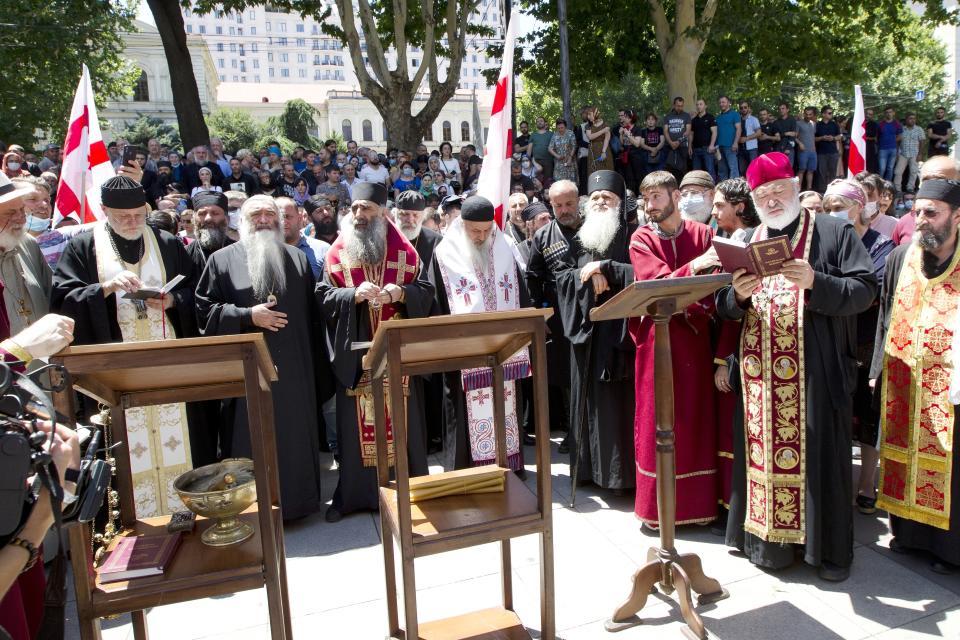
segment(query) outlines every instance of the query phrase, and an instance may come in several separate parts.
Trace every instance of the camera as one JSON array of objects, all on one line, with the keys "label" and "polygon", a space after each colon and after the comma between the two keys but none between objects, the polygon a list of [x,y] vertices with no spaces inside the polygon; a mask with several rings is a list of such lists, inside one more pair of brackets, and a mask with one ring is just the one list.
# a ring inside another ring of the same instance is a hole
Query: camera
[{"label": "camera", "polygon": [[[67,479],[76,483],[75,499],[61,509],[64,494],[50,451],[54,440],[54,429],[48,433],[38,427],[40,420],[58,421],[48,391],[61,391],[66,384],[54,388],[45,389],[42,382],[53,369],[66,373],[61,365],[47,365],[29,374],[22,374],[11,369],[8,363],[0,363],[0,543],[4,544],[19,534],[37,501],[42,488],[48,488],[56,526],[73,521],[88,522],[94,519],[102,504],[108,488],[112,469],[106,461],[96,457],[101,450],[102,434],[96,427],[79,426],[77,430],[83,452],[80,469],[66,472]],[[64,374],[60,379],[68,380]]]}]

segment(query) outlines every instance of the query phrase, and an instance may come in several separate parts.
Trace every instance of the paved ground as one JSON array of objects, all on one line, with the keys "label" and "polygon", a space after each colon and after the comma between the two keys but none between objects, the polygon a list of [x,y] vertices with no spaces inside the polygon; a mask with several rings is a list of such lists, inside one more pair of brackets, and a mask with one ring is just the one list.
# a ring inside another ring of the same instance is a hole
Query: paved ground
[{"label": "paved ground", "polygon": [[[731,597],[699,609],[712,638],[795,640],[960,638],[960,575],[945,577],[929,571],[927,557],[895,555],[888,550],[889,533],[883,513],[871,518],[855,513],[856,547],[851,579],[839,585],[820,581],[812,568],[799,565],[776,574],[756,568],[703,527],[681,527],[676,534],[678,551],[699,553],[707,574],[719,580]],[[670,597],[652,596],[641,613],[645,624],[613,635],[604,631],[603,622],[628,595],[632,573],[645,559],[648,548],[658,540],[642,533],[633,514],[632,498],[615,498],[606,491],[579,490],[575,507],[569,508],[569,469],[553,446],[553,488],[556,571],[556,627],[562,640],[682,638],[679,608]],[[321,513],[286,529],[287,562],[295,638],[381,640],[387,632],[379,522],[373,514],[355,514],[334,525],[325,523]],[[417,560],[419,619],[431,620],[500,604],[499,553],[493,544]],[[148,616],[151,636],[156,639],[243,640],[269,638],[265,591],[261,590],[153,609]],[[539,637],[539,584],[537,538],[530,536],[513,541],[515,605],[534,637]],[[127,616],[103,623],[105,640],[125,640],[133,637]],[[73,601],[68,608],[67,638],[78,638]],[[328,499],[337,479],[331,468],[323,480]],[[533,486],[533,473],[528,473],[527,483]]]}]

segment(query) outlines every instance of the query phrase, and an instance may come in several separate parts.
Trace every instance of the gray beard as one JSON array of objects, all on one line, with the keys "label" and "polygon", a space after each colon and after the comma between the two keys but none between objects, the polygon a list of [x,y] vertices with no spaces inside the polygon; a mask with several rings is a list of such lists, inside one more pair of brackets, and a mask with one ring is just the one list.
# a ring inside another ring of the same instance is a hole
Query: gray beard
[{"label": "gray beard", "polygon": [[797,219],[800,213],[801,209],[799,199],[791,201],[789,205],[785,205],[785,212],[776,220],[771,222],[767,218],[765,214],[761,212],[759,208],[757,210],[762,223],[775,230],[780,230],[788,226]]},{"label": "gray beard", "polygon": [[413,229],[407,228],[401,225],[400,229],[402,234],[409,240],[412,241],[416,239],[419,235],[421,231],[422,227],[422,222],[418,222]]},{"label": "gray beard", "polygon": [[578,239],[584,248],[595,254],[604,255],[620,229],[620,219],[619,210],[605,207],[597,208],[588,204],[586,208],[586,216],[577,234]]},{"label": "gray beard", "polygon": [[493,269],[492,258],[490,251],[493,241],[493,235],[492,233],[479,245],[475,244],[472,240],[465,236],[465,244],[473,265],[478,276],[483,275],[489,275]]},{"label": "gray beard", "polygon": [[353,216],[350,214],[342,219],[341,232],[344,242],[344,249],[351,261],[358,264],[377,265],[384,259],[386,251],[386,224],[382,217],[378,216],[370,221],[366,229],[358,232],[353,223]]},{"label": "gray beard", "polygon": [[249,229],[249,222],[241,230],[241,242],[246,250],[247,256],[247,268],[254,294],[257,299],[264,300],[271,294],[278,296],[284,291],[286,283],[285,279],[284,258],[285,253],[282,229],[278,228],[273,230],[267,229],[256,231]]},{"label": "gray beard", "polygon": [[223,247],[227,239],[226,231],[222,228],[203,228],[198,231],[197,239],[200,243],[202,248],[207,251],[214,251]]},{"label": "gray beard", "polygon": [[4,231],[0,234],[0,250],[5,251],[10,251],[16,248],[23,239],[26,233],[26,227],[21,227],[20,232]]}]

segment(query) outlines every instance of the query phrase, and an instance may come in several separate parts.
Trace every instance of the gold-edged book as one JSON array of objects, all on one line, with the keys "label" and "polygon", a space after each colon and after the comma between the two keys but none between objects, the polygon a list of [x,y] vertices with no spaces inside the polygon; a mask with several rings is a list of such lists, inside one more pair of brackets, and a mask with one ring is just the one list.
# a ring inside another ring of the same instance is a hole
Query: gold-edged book
[{"label": "gold-edged book", "polygon": [[741,268],[745,269],[750,273],[765,277],[780,273],[783,262],[793,258],[789,243],[786,236],[777,236],[770,238],[749,243],[745,243],[716,236],[713,240],[713,245],[725,272],[732,273]]},{"label": "gold-edged book", "polygon": [[425,476],[410,478],[409,483],[410,502],[420,502],[431,499],[454,495],[463,495],[477,493],[484,493],[503,492],[505,485],[505,473],[510,470],[493,465],[486,465]]}]

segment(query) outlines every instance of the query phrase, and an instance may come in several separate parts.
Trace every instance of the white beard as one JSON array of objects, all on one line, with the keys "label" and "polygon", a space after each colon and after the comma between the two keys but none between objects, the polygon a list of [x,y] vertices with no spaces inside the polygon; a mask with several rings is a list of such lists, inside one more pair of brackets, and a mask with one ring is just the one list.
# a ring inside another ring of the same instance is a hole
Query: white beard
[{"label": "white beard", "polygon": [[17,231],[7,230],[0,232],[0,250],[5,251],[10,251],[16,248],[23,239],[26,233],[26,227],[24,226]]},{"label": "white beard", "polygon": [[341,220],[341,232],[344,249],[350,259],[354,262],[360,264],[374,265],[378,264],[384,259],[386,251],[386,223],[381,215],[371,219],[366,229],[358,233],[353,223],[354,219],[352,214],[348,214]]},{"label": "white beard", "polygon": [[706,208],[704,212],[688,213],[681,211],[681,218],[685,220],[690,220],[705,224],[709,224],[712,214],[712,209]]},{"label": "white beard", "polygon": [[414,228],[408,228],[402,225],[400,227],[401,232],[408,240],[412,241],[416,239],[419,235],[421,231],[422,227],[422,222],[417,222]]},{"label": "white beard", "polygon": [[493,233],[487,236],[483,243],[477,246],[464,232],[464,245],[478,275],[489,275],[493,270],[491,250],[493,239]]},{"label": "white beard", "polygon": [[759,206],[757,212],[762,223],[771,228],[777,230],[781,230],[789,225],[797,219],[802,209],[800,205],[799,199],[793,199],[788,203],[784,203],[784,212],[771,221]]},{"label": "white beard", "polygon": [[620,228],[620,214],[619,209],[611,208],[604,206],[595,206],[588,203],[586,207],[586,216],[581,227],[577,233],[578,238],[584,248],[596,254],[605,254]]},{"label": "white beard", "polygon": [[279,295],[285,290],[285,278],[284,259],[285,253],[283,232],[281,228],[271,229],[255,230],[248,220],[241,226],[240,241],[246,250],[247,256],[247,268],[254,294],[259,299],[265,300],[270,294]]}]

